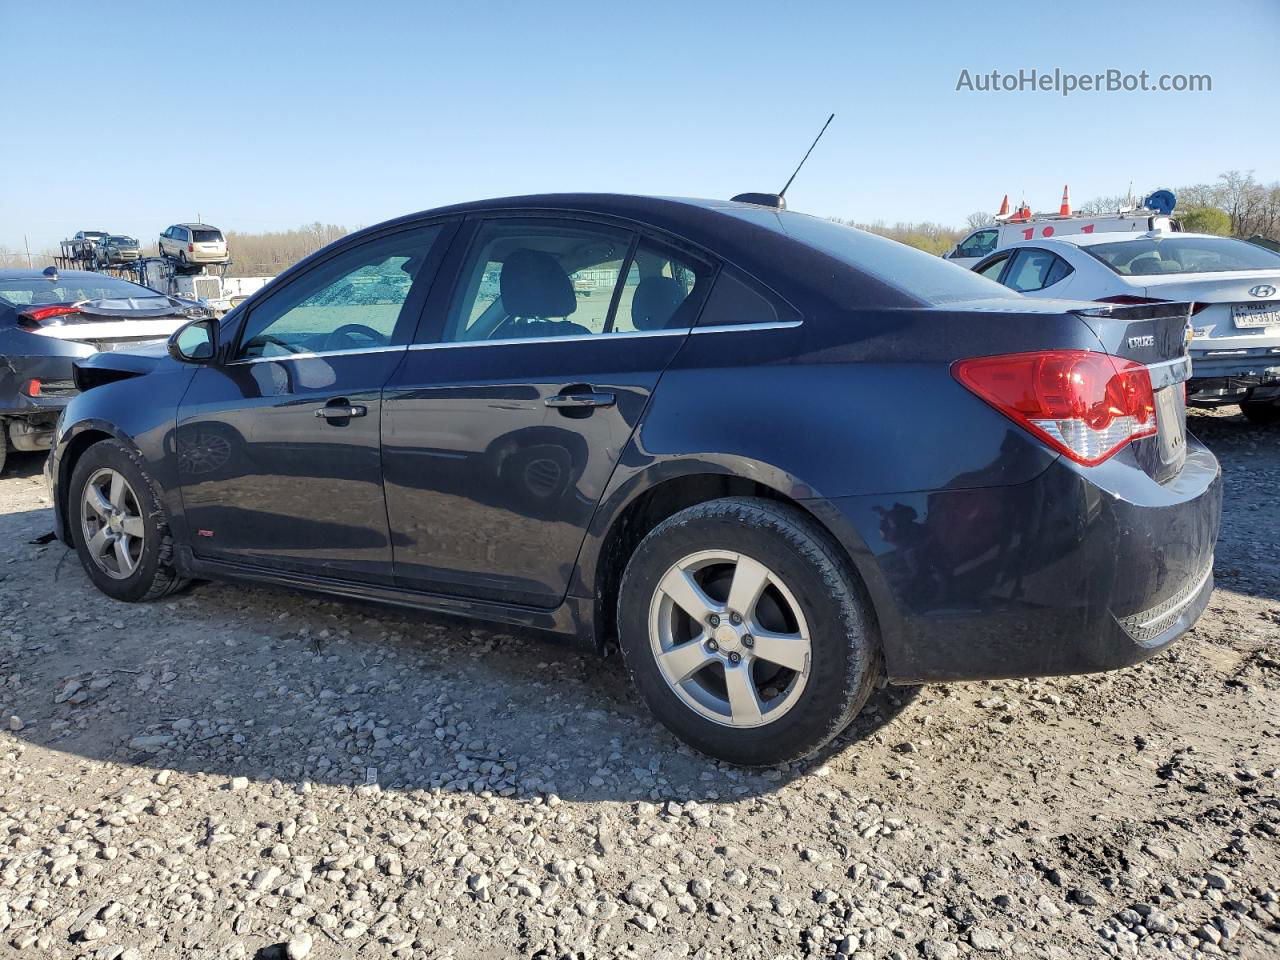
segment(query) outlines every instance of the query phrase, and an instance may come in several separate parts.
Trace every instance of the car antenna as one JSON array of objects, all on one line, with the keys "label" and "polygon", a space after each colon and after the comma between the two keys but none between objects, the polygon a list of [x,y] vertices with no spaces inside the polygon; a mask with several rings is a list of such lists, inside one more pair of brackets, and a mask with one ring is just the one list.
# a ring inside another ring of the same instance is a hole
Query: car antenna
[{"label": "car antenna", "polygon": [[786,209],[785,194],[830,124],[834,118],[835,114],[831,113],[800,162],[778,194],[752,193],[745,193],[734,196],[731,201],[750,203],[781,210]]},{"label": "car antenna", "polygon": [[808,150],[778,195],[779,199],[784,199],[786,192],[822,136],[827,128],[834,118],[835,114],[831,113]]}]

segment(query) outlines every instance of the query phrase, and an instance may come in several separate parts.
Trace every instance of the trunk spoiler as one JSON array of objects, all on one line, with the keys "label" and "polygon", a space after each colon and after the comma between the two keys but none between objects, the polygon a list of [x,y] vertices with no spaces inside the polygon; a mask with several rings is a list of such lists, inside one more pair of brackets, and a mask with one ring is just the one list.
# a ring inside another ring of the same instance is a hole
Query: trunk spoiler
[{"label": "trunk spoiler", "polygon": [[1189,322],[1194,303],[1187,301],[1159,301],[1146,303],[1110,303],[1100,302],[1092,306],[1075,308],[1066,311],[1072,314],[1083,317],[1102,317],[1130,321],[1181,318]]}]

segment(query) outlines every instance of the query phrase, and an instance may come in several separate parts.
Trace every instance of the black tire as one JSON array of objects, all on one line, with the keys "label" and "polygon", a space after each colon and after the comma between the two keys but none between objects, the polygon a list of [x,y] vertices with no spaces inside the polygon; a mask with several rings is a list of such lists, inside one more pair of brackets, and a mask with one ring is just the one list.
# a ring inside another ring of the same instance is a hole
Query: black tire
[{"label": "black tire", "polygon": [[1280,423],[1280,402],[1268,400],[1258,401],[1251,401],[1247,400],[1240,403],[1241,411],[1247,420],[1254,424],[1261,425],[1269,425]]},{"label": "black tire", "polygon": [[[166,518],[158,500],[155,489],[138,454],[118,441],[105,440],[90,447],[77,461],[68,490],[67,509],[70,532],[80,560],[88,576],[101,591],[115,599],[130,602],[141,602],[157,600],[185,586],[187,581],[179,575],[174,565],[174,548]],[[102,468],[113,469],[125,478],[137,499],[144,526],[143,544],[136,568],[128,578],[117,579],[102,571],[90,556],[82,523],[82,498],[89,479]]]},{"label": "black tire", "polygon": [[[825,533],[808,515],[793,507],[761,498],[723,498],[690,507],[667,519],[647,535],[630,558],[620,586],[618,612],[620,646],[634,684],[657,718],[675,735],[703,753],[728,762],[749,766],[772,765],[799,759],[820,749],[846,728],[867,700],[881,671],[880,643],[862,584]],[[650,611],[660,582],[681,560],[709,550],[741,554],[765,564],[782,579],[810,627],[809,674],[791,706],[775,720],[751,727],[731,726],[700,714],[678,695],[660,670],[650,637]]]},{"label": "black tire", "polygon": [[8,421],[0,417],[0,474],[2,474],[6,464],[9,444],[8,441]]}]

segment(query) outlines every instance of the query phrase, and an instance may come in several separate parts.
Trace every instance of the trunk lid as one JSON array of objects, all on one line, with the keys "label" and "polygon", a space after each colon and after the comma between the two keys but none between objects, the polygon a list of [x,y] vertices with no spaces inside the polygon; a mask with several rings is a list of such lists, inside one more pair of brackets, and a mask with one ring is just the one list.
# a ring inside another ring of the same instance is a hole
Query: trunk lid
[{"label": "trunk lid", "polygon": [[1142,365],[1147,368],[1153,388],[1158,431],[1156,436],[1136,440],[1132,446],[1140,467],[1152,478],[1162,483],[1175,478],[1181,470],[1186,458],[1186,417],[1185,384],[1191,373],[1191,362],[1188,353],[1191,302],[1163,302],[1133,305],[1101,304],[1071,310],[1092,329],[1107,353]]},{"label": "trunk lid", "polygon": [[99,351],[110,351],[134,346],[138,344],[164,340],[189,319],[170,298],[158,295],[153,297],[90,300],[74,304],[74,312],[54,315],[27,327],[30,334],[89,344]]}]

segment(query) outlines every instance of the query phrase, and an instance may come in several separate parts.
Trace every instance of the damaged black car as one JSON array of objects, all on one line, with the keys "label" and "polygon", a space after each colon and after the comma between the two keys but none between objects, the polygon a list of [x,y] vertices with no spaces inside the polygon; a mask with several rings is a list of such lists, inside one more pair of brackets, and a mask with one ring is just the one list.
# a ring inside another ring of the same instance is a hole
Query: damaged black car
[{"label": "damaged black car", "polygon": [[0,269],[0,471],[10,450],[41,451],[49,448],[58,414],[77,390],[73,378],[72,362],[99,352],[164,340],[185,321],[209,315],[201,304],[170,297],[123,279],[88,271],[60,271],[52,267],[44,270]]}]

